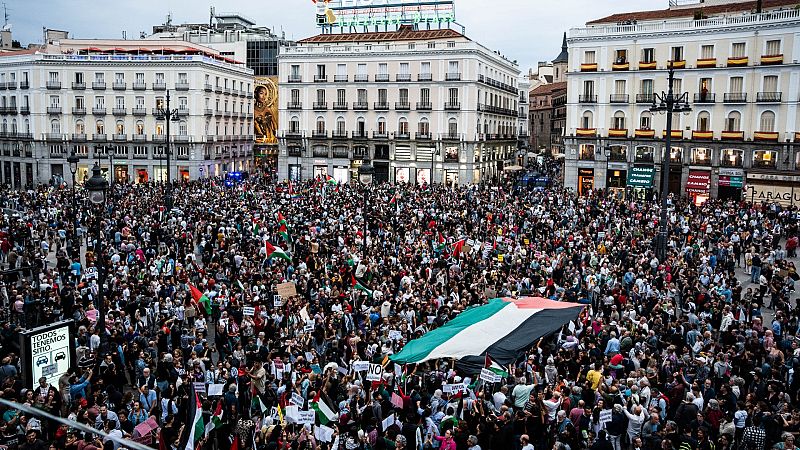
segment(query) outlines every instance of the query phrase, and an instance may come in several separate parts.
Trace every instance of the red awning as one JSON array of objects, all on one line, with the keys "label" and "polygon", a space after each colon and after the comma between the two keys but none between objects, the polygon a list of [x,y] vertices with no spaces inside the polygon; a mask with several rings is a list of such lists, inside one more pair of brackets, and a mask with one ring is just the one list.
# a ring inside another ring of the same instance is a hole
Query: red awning
[{"label": "red awning", "polygon": [[688,193],[705,194],[709,192],[710,186],[710,172],[706,171],[698,171],[694,170],[689,172],[689,174],[686,185],[686,190]]}]

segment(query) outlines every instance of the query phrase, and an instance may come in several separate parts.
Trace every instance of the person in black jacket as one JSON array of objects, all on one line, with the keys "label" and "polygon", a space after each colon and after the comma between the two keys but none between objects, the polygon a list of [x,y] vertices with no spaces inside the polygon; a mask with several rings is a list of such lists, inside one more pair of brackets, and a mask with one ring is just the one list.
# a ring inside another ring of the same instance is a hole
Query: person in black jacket
[{"label": "person in black jacket", "polygon": [[600,430],[597,438],[590,448],[590,450],[614,450],[612,445],[607,438],[606,430]]}]

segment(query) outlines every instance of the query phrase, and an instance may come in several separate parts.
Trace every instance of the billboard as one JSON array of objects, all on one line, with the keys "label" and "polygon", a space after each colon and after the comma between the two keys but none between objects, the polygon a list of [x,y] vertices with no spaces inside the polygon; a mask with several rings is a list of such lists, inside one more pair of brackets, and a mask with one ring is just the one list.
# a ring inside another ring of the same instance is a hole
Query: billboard
[{"label": "billboard", "polygon": [[254,104],[254,131],[256,143],[265,144],[277,144],[278,116],[278,81],[277,77],[255,77]]},{"label": "billboard", "polygon": [[74,358],[71,329],[72,320],[68,320],[25,331],[20,334],[21,364],[24,384],[33,388],[41,377],[45,377],[50,384],[57,386],[59,378],[66,373]]},{"label": "billboard", "polygon": [[445,24],[455,21],[455,9],[454,0],[438,0],[422,2],[418,0],[313,0],[317,6],[317,25],[322,27],[378,26],[383,25],[416,24]]}]

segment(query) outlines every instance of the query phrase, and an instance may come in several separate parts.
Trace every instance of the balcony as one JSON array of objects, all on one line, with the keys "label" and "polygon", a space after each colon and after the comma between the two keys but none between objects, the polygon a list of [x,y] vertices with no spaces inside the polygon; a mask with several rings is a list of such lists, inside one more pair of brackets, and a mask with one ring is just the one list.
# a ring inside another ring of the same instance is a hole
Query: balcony
[{"label": "balcony", "polygon": [[127,88],[127,84],[124,82],[115,82],[113,83],[112,84],[112,90],[120,90],[118,91],[126,90]]},{"label": "balcony", "polygon": [[724,103],[747,103],[747,93],[724,93]]},{"label": "balcony", "polygon": [[650,129],[636,129],[634,135],[637,138],[654,138],[655,134],[654,130]]},{"label": "balcony", "polygon": [[223,94],[228,95],[232,94],[231,93],[231,89],[226,86],[224,86],[223,89]]},{"label": "balcony", "polygon": [[396,102],[395,105],[395,110],[400,111],[409,111],[410,109],[410,103],[406,102]]},{"label": "balcony", "polygon": [[221,110],[215,110],[214,113],[215,116],[218,117],[222,117],[223,115],[223,111]]},{"label": "balcony", "polygon": [[450,101],[452,102],[446,102],[444,105],[444,110],[460,110],[461,108],[460,102],[456,102]]},{"label": "balcony", "polygon": [[85,90],[86,88],[86,83],[82,82],[73,82],[72,85],[72,89],[75,90]]},{"label": "balcony", "polygon": [[83,133],[74,133],[76,134],[72,134],[71,141],[77,143],[82,143],[87,141],[87,135]]},{"label": "balcony", "polygon": [[757,92],[757,103],[781,103],[782,92]]},{"label": "balcony", "polygon": [[106,88],[106,83],[104,82],[93,82],[92,85],[92,89],[95,90],[105,90]]},{"label": "balcony", "polygon": [[620,62],[616,63],[612,63],[612,71],[628,71],[630,67],[630,66],[629,62]]},{"label": "balcony", "polygon": [[16,90],[17,88],[17,82],[15,81],[10,81],[6,82],[6,88],[9,90]]},{"label": "balcony", "polygon": [[175,90],[178,91],[188,91],[190,88],[190,83],[186,82],[180,82],[180,81],[175,83]]},{"label": "balcony", "polygon": [[144,82],[136,82],[132,83],[132,89],[137,91],[141,91],[146,90],[146,83]]},{"label": "balcony", "polygon": [[166,83],[163,81],[157,81],[152,84],[152,89],[155,91],[165,91],[166,89]]},{"label": "balcony", "polygon": [[692,133],[692,139],[695,140],[713,140],[713,131],[697,131],[693,130]]},{"label": "balcony", "polygon": [[191,136],[183,134],[177,134],[179,135],[174,135],[172,139],[174,143],[188,143],[192,142]]},{"label": "balcony", "polygon": [[374,110],[379,111],[388,111],[389,109],[389,103],[387,102],[375,102],[373,108]]},{"label": "balcony", "polygon": [[106,115],[106,108],[104,107],[93,107],[92,110],[92,114],[95,115],[99,115],[103,116]]},{"label": "balcony", "polygon": [[[302,81],[302,76],[298,74],[293,74],[295,75],[289,75],[288,78],[288,82],[291,83],[301,83]],[[220,89],[220,94],[221,92],[221,87]]]},{"label": "balcony", "polygon": [[583,137],[592,137],[596,136],[597,132],[596,128],[577,128],[575,134],[576,136]]},{"label": "balcony", "polygon": [[75,115],[86,115],[87,111],[86,108],[80,107],[73,107],[72,110],[72,114]]},{"label": "balcony", "polygon": [[415,140],[431,140],[432,136],[430,132],[419,132],[415,133]]},{"label": "balcony", "polygon": [[[390,78],[389,74],[376,74],[375,77],[375,81],[378,82],[389,82]],[[359,82],[360,81],[368,81],[368,76],[366,75],[356,75],[356,77],[355,81]]]},{"label": "balcony", "polygon": [[188,107],[186,106],[180,106],[176,111],[176,115],[179,117],[186,117],[190,115],[190,111]]},{"label": "balcony", "polygon": [[428,111],[432,110],[432,103],[428,102],[417,102],[416,105],[416,110],[421,111]]},{"label": "balcony", "polygon": [[292,110],[298,110],[302,109],[302,102],[288,102],[287,105],[287,109]]},{"label": "balcony", "polygon": [[21,90],[22,89],[29,89],[30,86],[28,81],[26,80],[22,80],[24,81],[21,81],[19,86]]},{"label": "balcony", "polygon": [[410,140],[410,133],[407,131],[398,131],[395,135],[395,139],[400,140]]},{"label": "balcony", "polygon": [[136,107],[132,109],[132,114],[135,116],[145,116],[147,113],[147,109],[144,107]]},{"label": "balcony", "polygon": [[742,131],[722,131],[721,134],[721,140],[744,140],[744,132]]},{"label": "balcony", "polygon": [[411,74],[397,74],[396,77],[396,81],[399,82],[410,82],[412,78],[411,79]]},{"label": "balcony", "polygon": [[132,137],[133,142],[141,143],[146,142],[147,136],[148,135],[142,134],[133,134]]},{"label": "balcony", "polygon": [[344,130],[334,130],[332,133],[332,138],[337,139],[346,139],[348,136],[348,132]]},{"label": "balcony", "polygon": [[328,105],[327,102],[316,102],[314,103],[313,104],[313,109],[318,111],[322,110],[326,110],[328,109]]},{"label": "balcony", "polygon": [[369,106],[369,102],[354,102],[353,105],[353,110],[357,110],[361,111],[368,110]]},{"label": "balcony", "polygon": [[773,132],[755,131],[753,137],[753,141],[762,141],[777,142],[779,137],[779,132]]},{"label": "balcony", "polygon": [[639,93],[641,94],[636,94],[636,103],[639,104],[651,104],[654,100],[654,94],[650,93]]},{"label": "balcony", "polygon": [[783,54],[779,54],[777,55],[762,55],[761,58],[761,65],[778,65],[783,63]]},{"label": "balcony", "polygon": [[[683,131],[681,130],[672,130],[670,137],[673,139],[683,139]],[[666,130],[662,130],[662,138],[666,138],[668,134]]]},{"label": "balcony", "polygon": [[640,61],[638,66],[639,70],[653,70],[657,69],[657,62],[655,61]]},{"label": "balcony", "polygon": [[580,66],[580,71],[583,72],[596,72],[598,69],[598,64],[596,63],[582,63]]},{"label": "balcony", "polygon": [[579,95],[579,103],[597,103],[597,95],[592,95],[583,94]]},{"label": "balcony", "polygon": [[627,94],[611,94],[610,97],[610,103],[628,103],[629,101],[629,95]]},{"label": "balcony", "polygon": [[223,93],[223,89],[221,85],[215,85],[214,90],[214,92],[218,94],[222,94]]},{"label": "balcony", "polygon": [[705,58],[701,59],[696,60],[696,67],[699,68],[715,68],[717,62],[716,58]]},{"label": "balcony", "polygon": [[61,82],[59,81],[48,81],[46,84],[46,89],[51,90],[57,90],[61,89]]},{"label": "balcony", "polygon": [[417,81],[425,81],[429,82],[432,81],[432,74],[430,73],[426,73],[424,74],[418,74],[417,79]]},{"label": "balcony", "polygon": [[368,133],[364,130],[360,130],[362,131],[353,131],[352,134],[352,138],[356,140],[363,140],[368,139]]},{"label": "balcony", "polygon": [[21,106],[20,109],[20,114],[25,115],[31,114],[30,113],[30,107],[28,106]]},{"label": "balcony", "polygon": [[106,142],[107,140],[107,135],[105,134],[93,134],[92,137],[92,141],[95,142]]},{"label": "balcony", "polygon": [[684,60],[676,60],[672,61],[672,67],[676,69],[682,69],[686,67],[686,61]]},{"label": "balcony", "polygon": [[702,104],[706,104],[715,103],[715,93],[694,93],[694,103]]},{"label": "balcony", "polygon": [[11,105],[13,106],[4,107],[0,107],[0,114],[13,114],[11,115],[17,114],[17,109],[16,105]]},{"label": "balcony", "polygon": [[743,67],[748,65],[749,59],[748,57],[732,57],[727,59],[727,66],[730,67]]},{"label": "balcony", "polygon": [[157,143],[165,143],[166,141],[166,136],[162,134],[156,134],[152,135],[152,142]]},{"label": "balcony", "polygon": [[349,76],[347,75],[334,75],[334,82],[338,82],[336,83],[343,82],[348,82],[349,80]]},{"label": "balcony", "polygon": [[327,75],[315,75],[314,78],[314,82],[317,83],[327,82]]},{"label": "balcony", "polygon": [[312,133],[312,138],[315,139],[327,139],[328,135],[327,131],[323,130],[313,130]]},{"label": "balcony", "polygon": [[210,83],[206,83],[205,85],[204,83],[204,91],[207,92],[211,92],[213,91],[213,87]]},{"label": "balcony", "polygon": [[446,82],[447,81],[460,81],[462,77],[461,73],[447,73],[445,77]]},{"label": "balcony", "polygon": [[333,158],[338,158],[345,159],[349,158],[349,150],[347,147],[341,148],[343,147],[334,147],[333,152]]},{"label": "balcony", "polygon": [[127,142],[127,135],[125,134],[113,134],[112,136],[112,140],[115,142]]},{"label": "balcony", "polygon": [[127,114],[127,112],[126,108],[118,108],[114,107],[116,108],[112,108],[112,114],[116,116],[123,116]]},{"label": "balcony", "polygon": [[374,131],[372,134],[373,139],[388,139],[388,133],[385,131]]},{"label": "balcony", "polygon": [[335,102],[333,105],[333,110],[337,111],[341,111],[348,110],[348,102]]},{"label": "balcony", "polygon": [[628,130],[623,128],[622,129],[610,128],[612,129],[608,129],[608,137],[613,138],[627,138],[628,136]]},{"label": "balcony", "polygon": [[47,114],[55,114],[53,115],[61,114],[62,112],[62,108],[59,106],[50,106],[46,108],[47,112]]}]

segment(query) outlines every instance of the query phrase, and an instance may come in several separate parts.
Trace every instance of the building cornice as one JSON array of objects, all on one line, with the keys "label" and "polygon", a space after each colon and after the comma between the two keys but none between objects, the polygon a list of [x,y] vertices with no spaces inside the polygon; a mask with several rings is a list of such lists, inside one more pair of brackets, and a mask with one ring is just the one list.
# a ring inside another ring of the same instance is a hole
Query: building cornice
[{"label": "building cornice", "polygon": [[749,32],[753,33],[765,30],[770,30],[782,28],[787,28],[786,32],[794,34],[800,25],[800,19],[776,23],[762,23],[723,28],[700,28],[684,30],[673,30],[637,33],[628,33],[622,32],[614,34],[609,33],[595,36],[573,36],[568,38],[568,42],[572,48],[575,43],[586,42],[600,42],[611,41],[632,40],[637,41],[642,40],[672,38],[683,36],[731,34],[745,32]]}]

